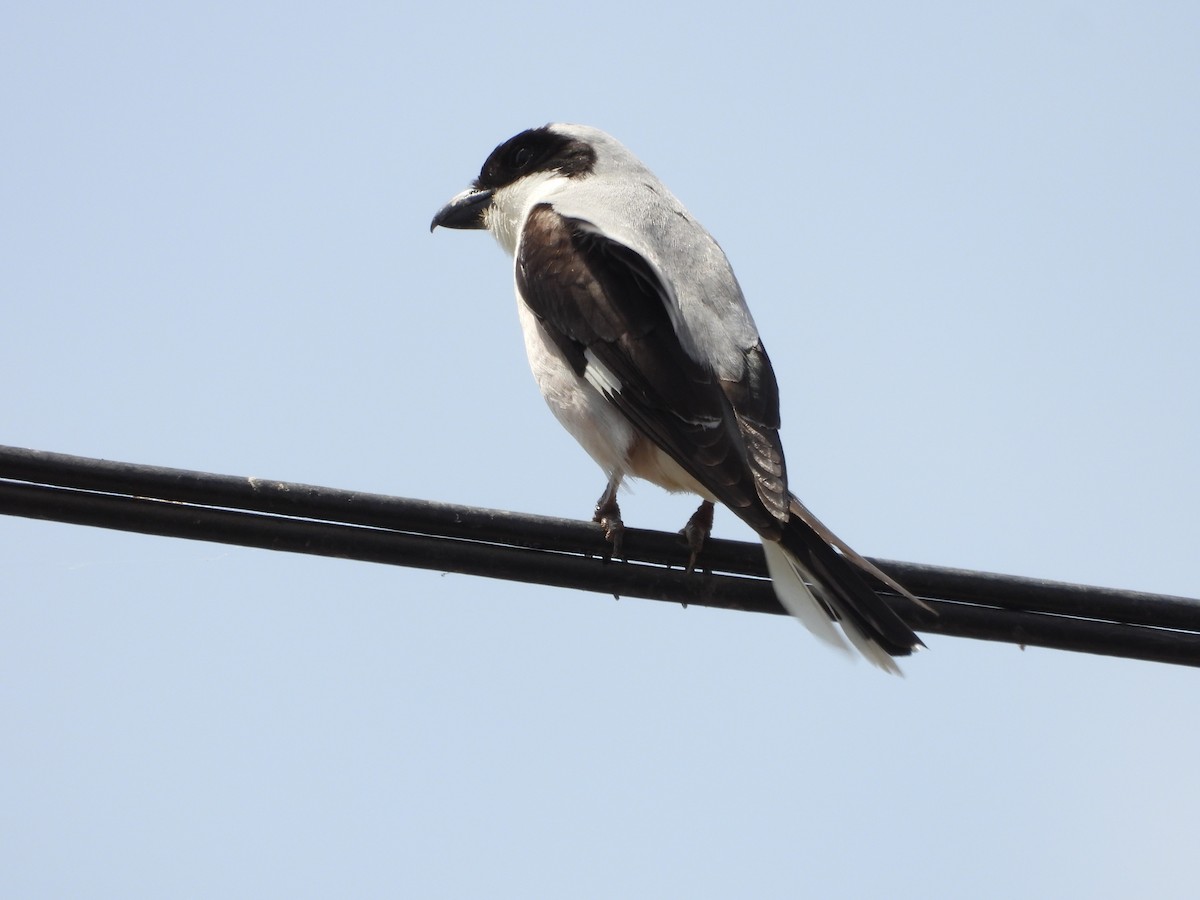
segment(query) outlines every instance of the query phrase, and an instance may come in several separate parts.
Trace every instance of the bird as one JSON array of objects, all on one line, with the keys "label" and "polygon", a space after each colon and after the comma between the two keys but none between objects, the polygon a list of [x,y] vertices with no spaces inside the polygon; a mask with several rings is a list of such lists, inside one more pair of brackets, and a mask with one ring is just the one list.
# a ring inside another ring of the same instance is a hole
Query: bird
[{"label": "bird", "polygon": [[929,607],[834,534],[791,493],[780,435],[780,397],[775,373],[731,265],[718,243],[656,176],[625,146],[598,128],[574,124],[553,124],[527,129],[495,147],[472,183],[435,213],[429,229],[488,230],[512,258],[519,319],[532,374],[553,414],[606,474],[607,482],[593,515],[618,556],[624,525],[616,496],[625,478],[638,477],[670,491],[697,494],[702,502],[683,528],[691,571],[712,527],[715,502],[729,509],[761,538],[772,584],[782,606],[825,643],[853,655],[853,648],[880,669],[901,675],[896,659],[925,646],[908,624],[877,594],[872,582],[927,611]]}]

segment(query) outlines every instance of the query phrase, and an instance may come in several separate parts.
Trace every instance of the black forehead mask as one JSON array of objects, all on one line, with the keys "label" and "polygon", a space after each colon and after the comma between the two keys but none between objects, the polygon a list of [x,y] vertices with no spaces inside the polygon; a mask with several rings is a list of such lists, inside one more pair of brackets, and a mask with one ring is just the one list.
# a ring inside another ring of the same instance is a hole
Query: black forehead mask
[{"label": "black forehead mask", "polygon": [[551,131],[547,126],[522,132],[497,147],[487,159],[475,184],[476,188],[496,189],[509,185],[524,176],[535,172],[556,170],[569,177],[584,175],[591,171],[595,162],[595,151],[590,145],[582,141]]}]

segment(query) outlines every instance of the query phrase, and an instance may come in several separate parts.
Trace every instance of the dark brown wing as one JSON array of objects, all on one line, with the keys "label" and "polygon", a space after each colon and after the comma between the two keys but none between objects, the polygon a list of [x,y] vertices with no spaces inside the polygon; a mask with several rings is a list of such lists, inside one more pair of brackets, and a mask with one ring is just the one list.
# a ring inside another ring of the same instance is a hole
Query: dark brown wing
[{"label": "dark brown wing", "polygon": [[[548,203],[531,209],[516,256],[517,289],[576,372],[601,388],[608,400],[618,407],[639,432],[660,448],[715,496],[760,533],[779,535],[780,517],[776,508],[780,502],[786,519],[786,487],[778,438],[767,437],[778,424],[778,403],[773,374],[760,347],[748,363],[759,382],[769,380],[770,397],[753,405],[754,384],[723,382],[684,351],[670,319],[666,294],[654,271],[639,254],[556,212]],[[761,499],[764,492],[778,500],[769,508]],[[769,483],[764,489],[755,475],[759,468]],[[740,416],[739,406],[750,411]]]}]

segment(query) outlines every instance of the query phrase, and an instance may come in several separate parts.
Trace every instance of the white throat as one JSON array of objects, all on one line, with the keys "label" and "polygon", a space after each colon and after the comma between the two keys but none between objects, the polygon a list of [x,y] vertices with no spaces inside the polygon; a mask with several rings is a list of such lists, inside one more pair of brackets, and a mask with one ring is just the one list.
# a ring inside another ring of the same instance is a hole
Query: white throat
[{"label": "white throat", "polygon": [[568,178],[555,171],[534,173],[496,191],[490,204],[484,214],[484,224],[509,255],[515,255],[524,223],[531,208],[536,204],[548,201],[569,182]]}]

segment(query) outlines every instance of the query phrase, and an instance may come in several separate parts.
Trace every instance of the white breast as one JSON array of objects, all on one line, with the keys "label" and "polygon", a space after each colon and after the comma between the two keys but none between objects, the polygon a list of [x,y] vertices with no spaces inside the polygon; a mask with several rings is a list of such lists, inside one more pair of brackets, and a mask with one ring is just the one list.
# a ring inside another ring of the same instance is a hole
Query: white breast
[{"label": "white breast", "polygon": [[598,390],[576,374],[560,354],[537,319],[517,293],[518,313],[531,370],[546,402],[563,427],[575,438],[611,480],[628,472],[628,460],[635,436],[633,428],[614,406],[605,399]]}]

